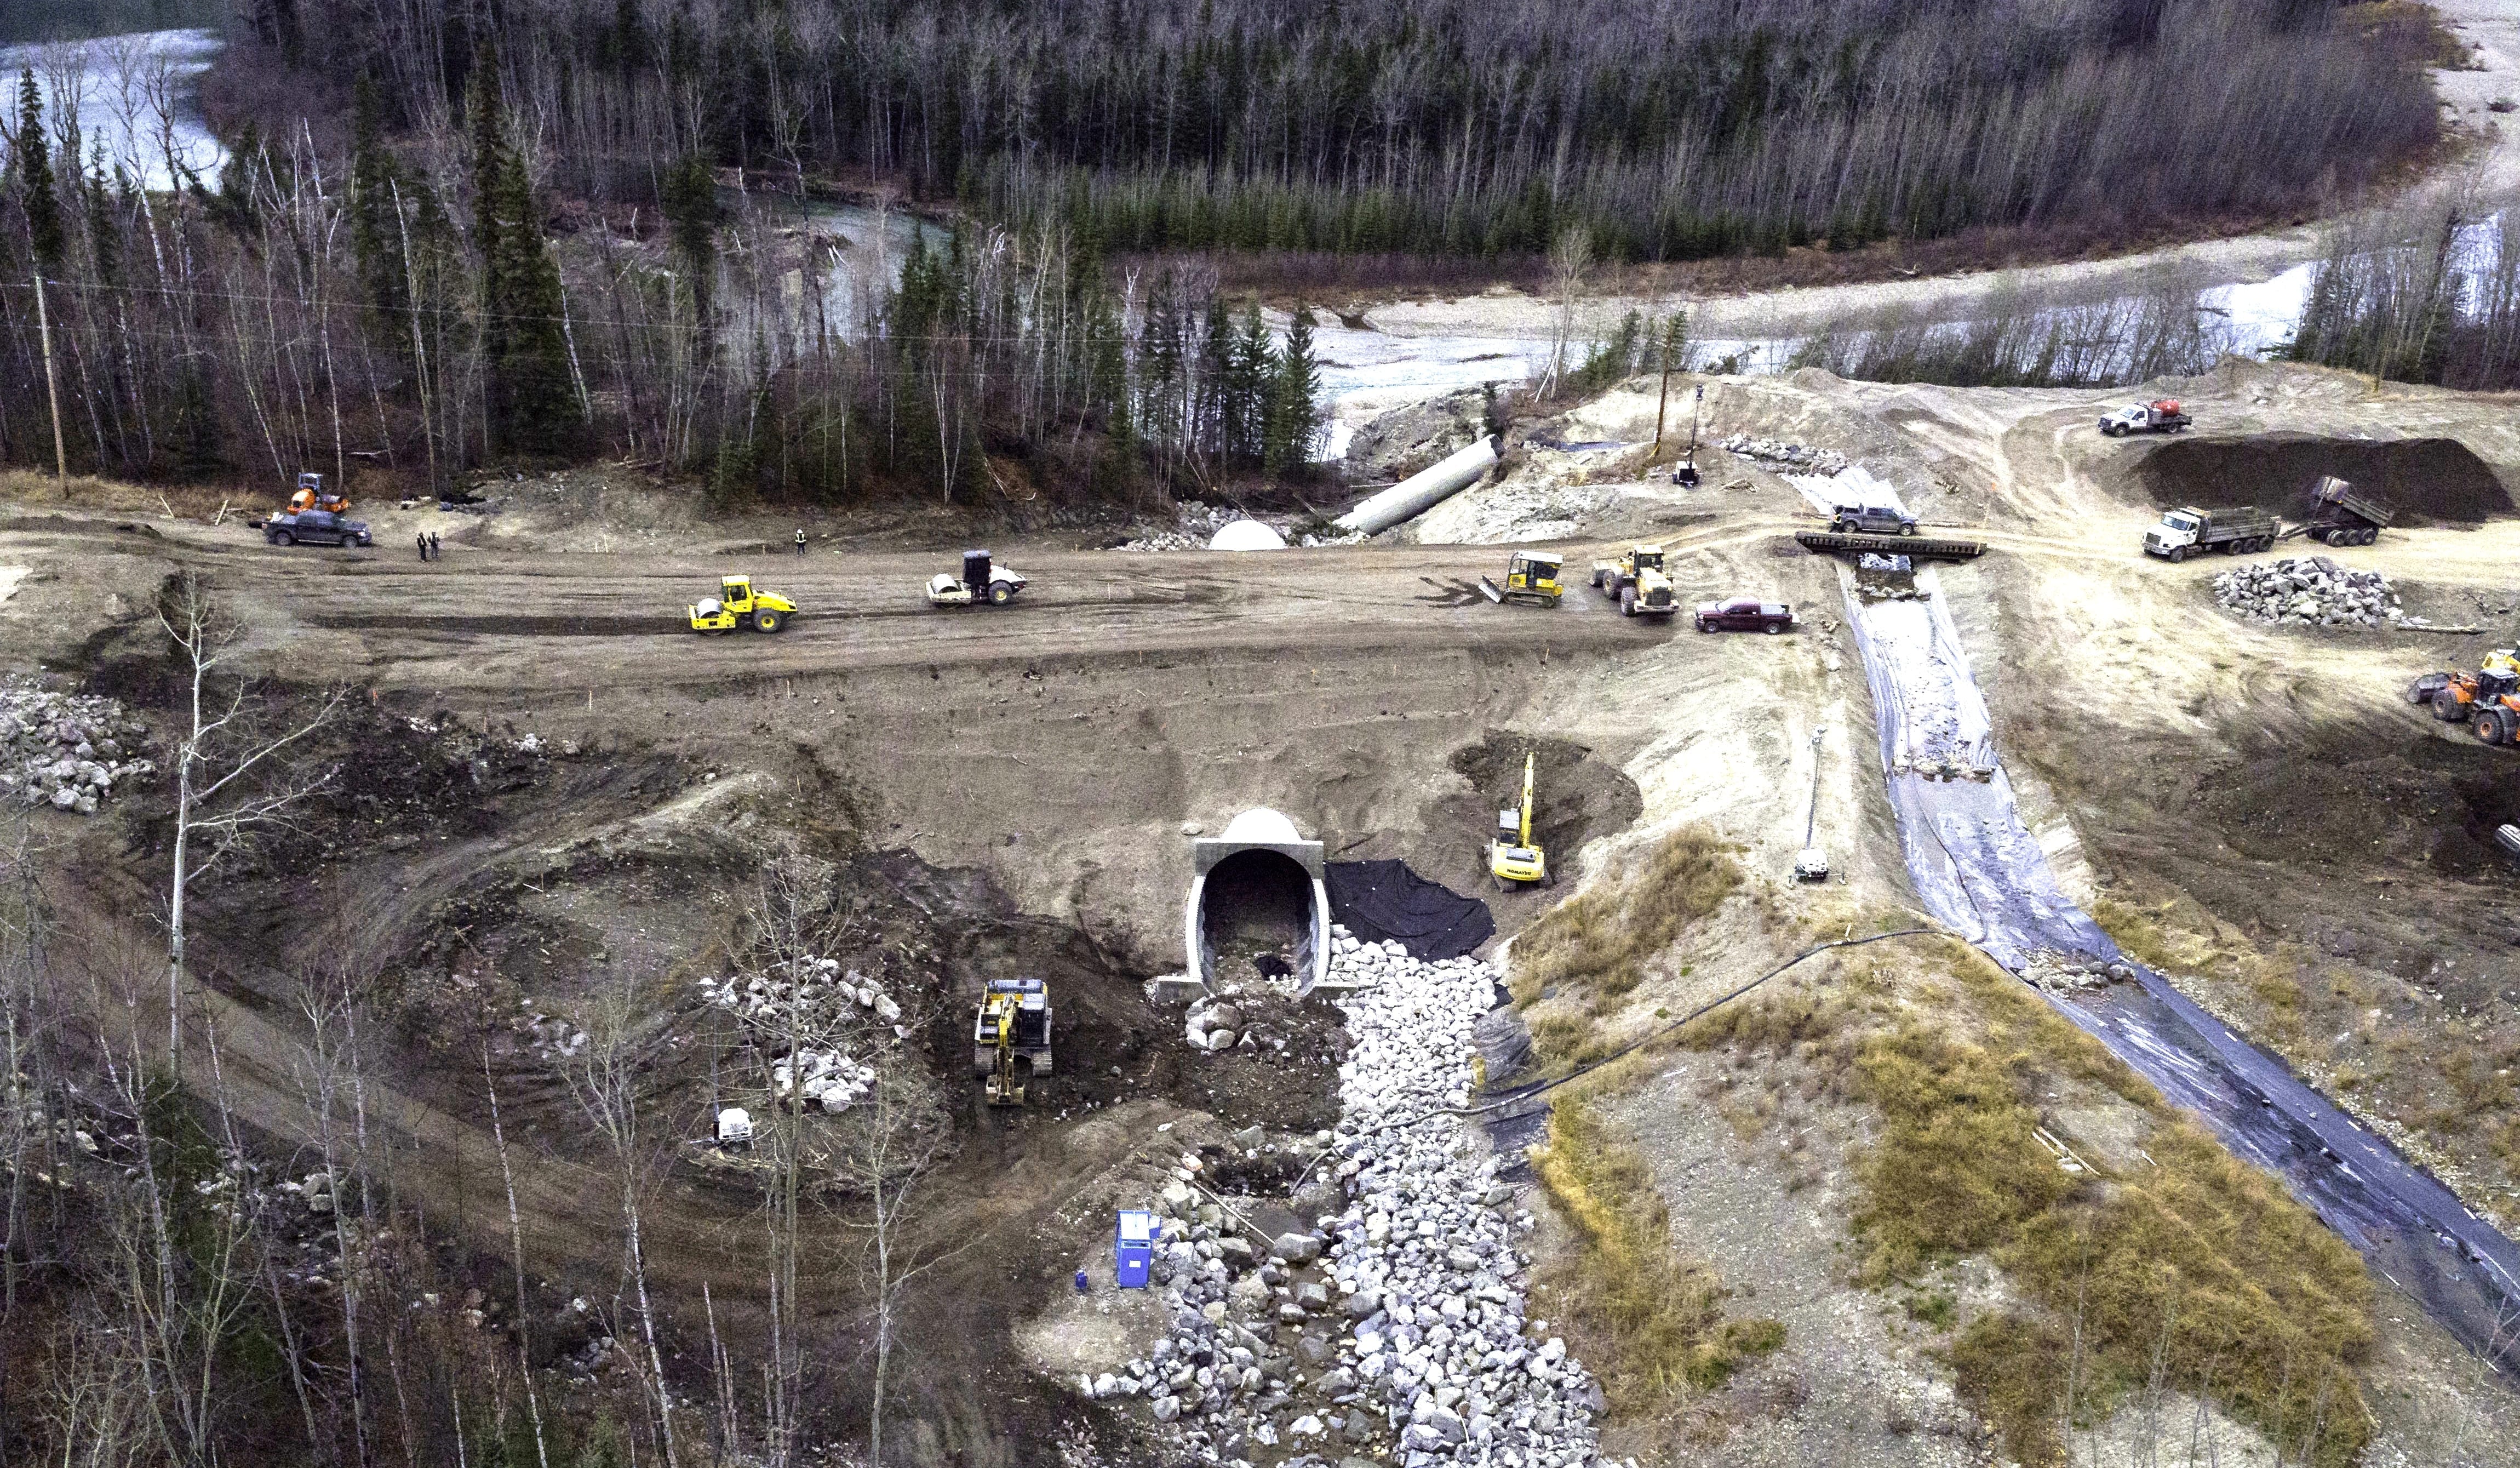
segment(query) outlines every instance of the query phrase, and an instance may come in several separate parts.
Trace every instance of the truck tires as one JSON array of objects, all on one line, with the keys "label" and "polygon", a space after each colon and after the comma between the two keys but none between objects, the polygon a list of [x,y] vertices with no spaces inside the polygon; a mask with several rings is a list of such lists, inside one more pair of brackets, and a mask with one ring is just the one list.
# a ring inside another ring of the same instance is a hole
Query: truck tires
[{"label": "truck tires", "polygon": [[2434,691],[2430,698],[2435,718],[2444,722],[2457,722],[2464,718],[2465,712],[2453,688],[2444,687]]},{"label": "truck tires", "polygon": [[2181,546],[2172,548],[2167,554],[2167,559],[2174,564],[2183,563],[2187,559],[2190,547]]},{"label": "truck tires", "polygon": [[1005,606],[1012,599],[1014,592],[1012,585],[1003,581],[992,581],[987,590],[987,599],[992,606]]},{"label": "truck tires", "polygon": [[1638,598],[1636,589],[1632,586],[1623,586],[1620,592],[1619,601],[1622,616],[1632,618],[1637,615]]},{"label": "truck tires", "polygon": [[765,610],[754,612],[752,621],[754,629],[763,633],[776,633],[784,624],[784,615],[774,610]]},{"label": "truck tires", "polygon": [[2515,735],[2520,735],[2520,715],[2507,709],[2496,708],[2487,710],[2479,713],[2473,725],[2473,732],[2479,740],[2489,745],[2509,746],[2515,742]]},{"label": "truck tires", "polygon": [[2112,422],[2104,421],[2099,425],[2104,436],[2112,437],[2121,436],[2125,432],[2124,427]]}]

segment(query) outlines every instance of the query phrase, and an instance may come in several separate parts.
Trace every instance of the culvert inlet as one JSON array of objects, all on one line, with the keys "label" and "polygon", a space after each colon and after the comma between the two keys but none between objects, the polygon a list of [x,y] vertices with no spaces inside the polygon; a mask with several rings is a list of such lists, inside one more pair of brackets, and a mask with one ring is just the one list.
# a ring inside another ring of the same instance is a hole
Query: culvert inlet
[{"label": "culvert inlet", "polygon": [[2321,476],[2333,475],[2394,506],[2398,525],[2474,525],[2515,510],[2510,494],[2493,469],[2465,445],[2445,436],[2385,441],[2292,435],[2270,435],[2241,438],[2179,438],[2154,445],[2135,467],[2135,480],[2153,505],[2162,508],[2249,506],[2298,518],[2308,510],[2310,491]]},{"label": "culvert inlet", "polygon": [[1225,980],[1258,978],[1282,962],[1303,995],[1328,974],[1329,915],[1322,843],[1304,839],[1287,817],[1274,810],[1256,807],[1236,817],[1219,837],[1193,841],[1193,877],[1187,904],[1185,941],[1190,977],[1206,989]]}]

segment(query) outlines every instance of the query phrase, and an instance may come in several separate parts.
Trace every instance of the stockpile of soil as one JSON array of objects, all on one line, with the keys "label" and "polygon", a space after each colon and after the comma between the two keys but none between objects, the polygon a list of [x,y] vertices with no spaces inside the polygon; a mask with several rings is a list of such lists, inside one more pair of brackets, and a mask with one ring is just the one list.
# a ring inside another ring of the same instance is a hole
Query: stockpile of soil
[{"label": "stockpile of soil", "polygon": [[1629,828],[1642,811],[1642,798],[1634,782],[1584,746],[1566,741],[1499,730],[1455,753],[1451,766],[1470,782],[1482,798],[1485,813],[1472,829],[1493,832],[1498,811],[1519,806],[1525,754],[1535,754],[1534,839],[1549,852],[1552,865],[1564,867],[1587,841]]},{"label": "stockpile of soil", "polygon": [[2491,467],[2462,444],[2451,438],[2415,438],[2388,441],[2268,434],[2246,438],[2175,438],[2153,445],[2132,469],[2136,490],[2157,507],[2253,507],[2297,517],[2307,515],[2311,489],[2321,476],[2335,476],[2396,508],[2398,527],[2446,524],[2472,525],[2515,510],[2510,495]]}]

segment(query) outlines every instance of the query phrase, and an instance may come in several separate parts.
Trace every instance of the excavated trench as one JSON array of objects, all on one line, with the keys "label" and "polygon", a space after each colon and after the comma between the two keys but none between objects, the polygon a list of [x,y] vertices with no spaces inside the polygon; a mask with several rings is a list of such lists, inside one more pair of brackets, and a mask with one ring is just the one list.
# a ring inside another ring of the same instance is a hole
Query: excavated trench
[{"label": "excavated trench", "polygon": [[2267,435],[2240,438],[2177,437],[2153,444],[2132,468],[2133,488],[2156,506],[2251,507],[2299,517],[2308,507],[2310,489],[2321,476],[2337,476],[2396,507],[2399,525],[2473,525],[2515,511],[2510,494],[2493,469],[2463,444],[2443,436],[2387,441],[2290,435]]}]

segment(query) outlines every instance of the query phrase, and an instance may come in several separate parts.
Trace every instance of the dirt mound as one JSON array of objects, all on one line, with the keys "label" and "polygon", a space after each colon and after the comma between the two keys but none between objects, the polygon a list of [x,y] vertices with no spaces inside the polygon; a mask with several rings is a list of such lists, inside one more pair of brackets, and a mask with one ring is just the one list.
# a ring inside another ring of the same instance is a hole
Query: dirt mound
[{"label": "dirt mound", "polygon": [[1565,866],[1587,841],[1627,829],[1642,811],[1640,789],[1622,771],[1596,757],[1589,748],[1572,742],[1499,730],[1455,753],[1450,763],[1485,798],[1486,815],[1477,829],[1492,829],[1493,812],[1519,805],[1525,753],[1536,754],[1534,837],[1551,855],[1552,866]]},{"label": "dirt mound", "polygon": [[2473,525],[2515,510],[2511,497],[2491,467],[2457,440],[2438,437],[2380,441],[2288,435],[2270,435],[2243,438],[2178,438],[2156,444],[2132,468],[2135,486],[2156,506],[2250,506],[2298,517],[2308,510],[2310,489],[2322,475],[2335,475],[2396,507],[2399,527],[2441,524]]}]

